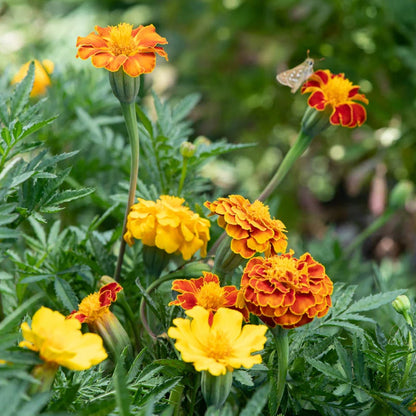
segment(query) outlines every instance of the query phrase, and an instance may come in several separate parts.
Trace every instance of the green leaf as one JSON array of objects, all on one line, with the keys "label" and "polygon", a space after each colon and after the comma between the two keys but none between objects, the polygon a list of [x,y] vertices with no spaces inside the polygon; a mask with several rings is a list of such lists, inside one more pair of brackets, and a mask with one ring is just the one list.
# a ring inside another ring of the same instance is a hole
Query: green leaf
[{"label": "green leaf", "polygon": [[360,299],[356,302],[351,305],[346,311],[347,313],[360,312],[367,311],[376,309],[388,303],[390,303],[398,296],[406,292],[406,290],[394,290],[396,291],[391,291],[368,296]]},{"label": "green leaf", "polygon": [[153,128],[152,123],[145,113],[144,113],[138,105],[136,105],[136,112],[138,116],[141,123],[148,133],[151,139],[152,137],[153,139]]},{"label": "green leaf", "polygon": [[5,227],[0,227],[0,240],[7,239],[15,239],[19,237],[20,236],[20,232],[18,230],[12,229]]},{"label": "green leaf", "polygon": [[92,404],[88,404],[80,409],[80,416],[107,416],[112,413],[116,406],[116,403],[114,399],[107,399],[93,402]]},{"label": "green leaf", "polygon": [[65,280],[57,276],[56,275],[54,283],[55,292],[58,298],[66,308],[70,311],[76,310],[78,307],[78,300],[76,295],[69,283]]},{"label": "green leaf", "polygon": [[30,401],[25,404],[19,408],[18,415],[21,416],[37,416],[44,407],[48,402],[52,393],[50,392],[39,393],[34,395],[30,397]]},{"label": "green leaf", "polygon": [[118,409],[121,416],[130,416],[130,396],[127,387],[127,377],[122,358],[118,358],[116,366],[112,378],[115,389],[115,396]]},{"label": "green leaf", "polygon": [[19,140],[20,140],[26,137],[35,132],[54,121],[57,117],[57,116],[38,122],[29,124],[24,127],[23,128],[21,133],[19,136]]},{"label": "green leaf", "polygon": [[75,190],[67,190],[60,192],[56,194],[51,198],[47,201],[47,205],[50,206],[59,206],[60,204],[84,197],[94,192],[96,190],[93,188],[81,188],[83,189]]},{"label": "green leaf", "polygon": [[37,293],[36,295],[24,302],[4,319],[0,323],[0,333],[7,330],[14,325],[16,325],[22,318],[24,314],[43,298],[44,294],[42,293]]},{"label": "green leaf", "polygon": [[251,376],[247,371],[241,370],[237,370],[233,372],[233,379],[239,383],[243,385],[252,387],[254,384]]},{"label": "green leaf", "polygon": [[242,416],[257,416],[261,414],[264,407],[266,405],[270,389],[270,384],[266,384],[261,387],[256,389],[255,392],[239,415]]},{"label": "green leaf", "polygon": [[28,72],[26,76],[17,86],[12,96],[11,106],[11,110],[10,119],[12,120],[16,118],[20,114],[22,110],[29,100],[29,96],[33,86],[34,78],[35,71],[34,62],[32,61],[29,66]]},{"label": "green leaf", "polygon": [[140,367],[143,361],[147,349],[145,348],[144,347],[136,357],[128,372],[127,379],[127,383],[128,383],[132,382],[135,377],[136,377],[140,370]]},{"label": "green leaf", "polygon": [[305,356],[306,361],[319,371],[330,378],[333,379],[339,380],[345,382],[343,383],[348,382],[344,375],[343,375],[334,367],[320,361],[308,356]]},{"label": "green leaf", "polygon": [[189,114],[199,101],[200,101],[201,95],[197,93],[191,94],[187,96],[178,103],[177,103],[173,109],[173,114],[172,119],[174,123],[176,123],[182,120],[189,115]]}]

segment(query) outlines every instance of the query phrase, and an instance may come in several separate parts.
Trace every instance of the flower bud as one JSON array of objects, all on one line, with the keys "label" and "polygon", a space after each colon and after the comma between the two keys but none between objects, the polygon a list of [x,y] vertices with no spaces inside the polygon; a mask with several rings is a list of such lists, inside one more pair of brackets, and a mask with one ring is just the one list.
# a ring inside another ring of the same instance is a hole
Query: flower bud
[{"label": "flower bud", "polygon": [[183,157],[184,158],[188,158],[192,157],[195,153],[196,149],[196,147],[193,143],[186,141],[185,141],[181,143],[180,148],[180,152]]},{"label": "flower bud", "polygon": [[392,190],[390,195],[389,202],[390,207],[396,209],[403,208],[410,199],[414,193],[414,186],[412,182],[408,180],[402,180],[396,184]]},{"label": "flower bud", "polygon": [[124,72],[123,68],[121,68],[115,72],[109,72],[109,77],[110,83],[113,93],[118,99],[122,103],[130,104],[134,102],[136,98],[140,88],[140,76],[132,77]]},{"label": "flower bud", "polygon": [[411,326],[413,326],[413,322],[411,317],[409,313],[411,309],[411,306],[409,298],[405,295],[399,295],[392,303],[392,305],[396,311],[404,317],[407,323]]},{"label": "flower bud", "polygon": [[228,371],[224,374],[216,376],[212,375],[207,371],[202,371],[201,380],[201,388],[204,399],[206,403],[207,407],[213,406],[217,409],[221,408],[225,402],[230,392],[232,384],[232,378],[233,372]]},{"label": "flower bud", "polygon": [[301,122],[301,129],[305,134],[311,138],[315,137],[317,135],[323,131],[330,126],[329,116],[330,116],[326,110],[322,111],[318,111],[313,108],[308,106],[305,112]]}]

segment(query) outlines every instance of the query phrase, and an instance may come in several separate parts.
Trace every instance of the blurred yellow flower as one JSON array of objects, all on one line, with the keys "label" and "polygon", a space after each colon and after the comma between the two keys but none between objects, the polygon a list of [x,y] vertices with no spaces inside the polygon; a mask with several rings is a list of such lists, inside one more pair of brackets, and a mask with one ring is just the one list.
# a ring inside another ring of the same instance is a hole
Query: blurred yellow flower
[{"label": "blurred yellow flower", "polygon": [[[54,67],[54,63],[48,59],[42,61],[42,63],[37,60],[34,60],[35,68],[35,76],[33,85],[32,90],[30,96],[33,97],[45,94],[47,89],[51,84],[50,76],[49,75],[53,73]],[[21,82],[24,79],[28,72],[31,60],[23,65],[17,73],[13,78],[11,82],[13,84]]]},{"label": "blurred yellow flower", "polygon": [[33,316],[31,328],[27,322],[22,323],[21,327],[24,340],[19,343],[19,346],[28,348],[39,353],[41,359],[52,366],[63,366],[73,370],[84,370],[103,361],[107,358],[107,354],[103,346],[103,342],[100,336],[96,334],[90,333],[83,334],[80,329],[82,324],[76,319],[65,319],[64,315],[45,307],[41,307]]},{"label": "blurred yellow flower", "polygon": [[181,353],[182,359],[186,362],[191,362],[197,371],[206,371],[215,376],[223,375],[240,367],[250,368],[255,364],[261,363],[262,359],[260,354],[251,354],[262,350],[266,341],[265,334],[268,328],[264,325],[242,325],[243,316],[240,312],[226,308],[219,308],[213,317],[210,326],[210,312],[199,305],[185,312],[192,320],[180,318],[172,320],[175,326],[169,328],[168,335],[176,340],[175,346]]},{"label": "blurred yellow flower", "polygon": [[186,201],[182,198],[166,195],[162,195],[156,202],[150,201],[139,198],[139,203],[132,205],[127,221],[127,231],[124,235],[124,239],[130,246],[134,244],[134,239],[140,239],[144,245],[153,247],[154,246],[169,253],[182,254],[184,260],[189,260],[199,249],[202,257],[206,257],[206,249],[210,236],[209,232],[210,222],[206,219],[202,218],[187,207],[182,204]]}]

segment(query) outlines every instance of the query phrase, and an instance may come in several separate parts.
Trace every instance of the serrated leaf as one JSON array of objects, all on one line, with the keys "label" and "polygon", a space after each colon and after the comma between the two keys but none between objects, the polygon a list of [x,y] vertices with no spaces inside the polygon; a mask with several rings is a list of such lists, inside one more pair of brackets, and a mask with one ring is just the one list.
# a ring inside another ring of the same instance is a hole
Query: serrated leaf
[{"label": "serrated leaf", "polygon": [[308,356],[305,356],[306,361],[319,371],[325,375],[333,379],[339,380],[344,382],[348,382],[344,375],[343,375],[334,367],[320,361]]},{"label": "serrated leaf", "polygon": [[352,285],[346,286],[346,288],[343,284],[342,287],[338,287],[336,292],[339,297],[337,299],[334,305],[334,309],[341,312],[345,310],[351,302],[354,294],[357,288],[357,286],[356,285]]},{"label": "serrated leaf", "polygon": [[239,383],[246,386],[250,386],[250,387],[254,385],[251,375],[246,371],[242,370],[237,370],[233,372],[233,379]]},{"label": "serrated leaf", "polygon": [[57,118],[57,116],[38,122],[34,123],[31,123],[27,125],[23,128],[21,133],[19,136],[19,140],[23,139],[24,138],[37,131],[43,127],[49,124]]},{"label": "serrated leaf", "polygon": [[105,400],[96,401],[91,404],[87,404],[83,406],[80,410],[80,416],[107,416],[116,408],[116,403],[114,399],[107,399]]},{"label": "serrated leaf", "polygon": [[53,206],[57,207],[61,204],[77,199],[84,197],[94,192],[96,190],[93,188],[81,188],[83,189],[75,190],[67,190],[60,192],[56,194],[51,198],[47,201],[47,205],[51,207]]},{"label": "serrated leaf", "polygon": [[242,416],[257,416],[261,414],[264,407],[266,405],[270,389],[270,385],[266,384],[257,389],[244,408],[239,415]]},{"label": "serrated leaf", "polygon": [[199,101],[201,97],[201,95],[197,93],[193,94],[191,94],[187,96],[183,99],[174,107],[173,112],[172,118],[173,122],[177,122],[183,119],[189,115],[189,114]]},{"label": "serrated leaf", "polygon": [[360,299],[356,302],[351,305],[346,311],[347,313],[360,312],[372,310],[376,309],[388,303],[390,303],[398,296],[406,292],[406,290],[394,290],[396,291],[391,291],[368,296]]},{"label": "serrated leaf", "polygon": [[144,113],[138,105],[136,105],[136,112],[138,116],[140,121],[145,129],[148,133],[151,139],[153,136],[153,128],[152,123],[145,113]]},{"label": "serrated leaf", "polygon": [[11,110],[10,119],[15,119],[20,113],[29,100],[29,96],[33,86],[35,70],[34,61],[32,61],[29,66],[27,74],[23,80],[18,84],[12,96],[11,105]]},{"label": "serrated leaf", "polygon": [[60,277],[56,276],[54,282],[55,292],[58,298],[66,308],[70,311],[76,310],[78,307],[78,300],[72,288],[68,282]]},{"label": "serrated leaf", "polygon": [[123,362],[123,360],[119,358],[116,365],[112,378],[115,389],[115,393],[116,401],[119,413],[122,416],[130,416],[130,396],[127,387],[127,377]]},{"label": "serrated leaf", "polygon": [[136,377],[140,370],[140,367],[143,361],[145,354],[147,350],[146,348],[143,348],[134,360],[129,370],[128,369],[127,382],[128,383],[132,382],[135,377]]},{"label": "serrated leaf", "polygon": [[0,240],[7,239],[15,239],[19,237],[20,236],[20,232],[18,230],[12,229],[5,227],[1,226],[0,229]]},{"label": "serrated leaf", "polygon": [[46,236],[45,232],[43,228],[36,219],[29,217],[29,219],[28,219],[34,231],[37,238],[42,244],[44,247],[46,244]]},{"label": "serrated leaf", "polygon": [[370,395],[361,389],[353,386],[352,388],[354,396],[357,400],[360,403],[364,403],[372,399]]},{"label": "serrated leaf", "polygon": [[333,392],[334,395],[341,397],[341,396],[345,396],[349,394],[351,390],[351,385],[348,383],[344,383],[339,385],[338,385]]}]

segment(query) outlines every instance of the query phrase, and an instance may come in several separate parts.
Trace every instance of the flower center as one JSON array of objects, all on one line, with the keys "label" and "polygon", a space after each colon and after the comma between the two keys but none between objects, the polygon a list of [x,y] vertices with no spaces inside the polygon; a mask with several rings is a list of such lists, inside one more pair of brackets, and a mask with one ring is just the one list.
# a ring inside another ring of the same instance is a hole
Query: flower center
[{"label": "flower center", "polygon": [[97,292],[89,295],[81,301],[78,311],[83,314],[87,316],[86,321],[84,321],[88,323],[93,322],[103,314],[109,307],[102,307],[99,298],[99,293]]},{"label": "flower center", "polygon": [[228,339],[226,331],[218,330],[212,330],[208,343],[206,347],[206,351],[207,357],[212,358],[217,361],[225,360],[231,355],[232,351],[232,347]]},{"label": "flower center", "polygon": [[350,81],[346,79],[341,76],[335,76],[329,79],[327,84],[323,85],[322,88],[327,98],[329,104],[333,107],[346,102],[349,101],[349,93],[354,85]]},{"label": "flower center", "polygon": [[268,207],[264,205],[261,201],[255,200],[248,209],[249,212],[252,217],[256,219],[270,219],[270,215]]},{"label": "flower center", "polygon": [[212,310],[216,311],[219,308],[224,305],[224,289],[215,282],[209,282],[200,288],[199,292],[196,294],[197,304],[203,307],[208,310]]},{"label": "flower center", "polygon": [[139,52],[139,48],[137,43],[134,37],[132,37],[132,33],[133,25],[126,23],[121,23],[117,26],[113,26],[110,33],[110,38],[108,42],[108,47],[114,56],[124,55],[129,56],[133,55]]},{"label": "flower center", "polygon": [[273,282],[278,282],[282,284],[288,288],[292,288],[297,289],[301,286],[301,276],[297,267],[297,263],[295,259],[291,258],[277,256],[269,257],[269,261],[271,262],[271,266],[268,270],[268,278]]}]

